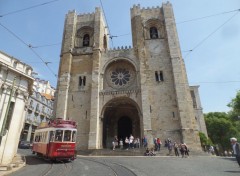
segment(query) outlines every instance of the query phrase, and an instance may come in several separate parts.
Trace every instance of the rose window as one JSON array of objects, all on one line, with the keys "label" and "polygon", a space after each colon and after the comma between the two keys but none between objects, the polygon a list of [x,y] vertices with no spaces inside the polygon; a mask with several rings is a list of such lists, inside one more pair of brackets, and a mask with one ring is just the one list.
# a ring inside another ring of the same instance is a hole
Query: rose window
[{"label": "rose window", "polygon": [[106,75],[104,75],[106,82],[106,84],[104,84],[104,89],[109,89],[113,88],[114,89],[123,90],[132,86],[134,86],[134,82],[136,77],[136,72],[134,67],[132,64],[125,60],[121,60],[119,59],[109,64],[104,74]]},{"label": "rose window", "polygon": [[117,86],[122,86],[127,84],[130,80],[130,72],[128,70],[121,68],[117,68],[116,70],[111,72],[111,81]]}]

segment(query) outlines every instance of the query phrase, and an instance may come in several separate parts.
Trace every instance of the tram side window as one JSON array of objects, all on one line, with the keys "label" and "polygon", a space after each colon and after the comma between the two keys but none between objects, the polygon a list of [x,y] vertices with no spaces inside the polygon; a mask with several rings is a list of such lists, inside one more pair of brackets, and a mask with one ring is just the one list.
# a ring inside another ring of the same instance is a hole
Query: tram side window
[{"label": "tram side window", "polygon": [[72,134],[72,142],[75,142],[76,140],[76,131],[73,131]]},{"label": "tram side window", "polygon": [[49,137],[50,142],[53,142],[55,137],[54,131],[50,131],[50,139]]},{"label": "tram side window", "polygon": [[62,141],[63,131],[64,130],[56,130],[55,141]]},{"label": "tram side window", "polygon": [[39,142],[40,138],[39,134],[36,134],[35,139],[34,141],[37,142]]},{"label": "tram side window", "polygon": [[65,130],[64,133],[64,141],[71,141],[71,130]]}]

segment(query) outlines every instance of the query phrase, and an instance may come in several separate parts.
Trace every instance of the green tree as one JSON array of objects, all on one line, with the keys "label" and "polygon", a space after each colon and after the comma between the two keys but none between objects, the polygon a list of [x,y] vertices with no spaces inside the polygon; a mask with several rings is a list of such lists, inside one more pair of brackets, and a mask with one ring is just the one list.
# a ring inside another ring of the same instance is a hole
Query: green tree
[{"label": "green tree", "polygon": [[231,99],[233,100],[227,105],[232,108],[232,111],[236,114],[240,115],[240,91],[238,91],[235,98]]},{"label": "green tree", "polygon": [[212,145],[212,143],[210,139],[208,138],[207,137],[204,133],[200,132],[199,133],[200,140],[202,147],[210,145]]},{"label": "green tree", "polygon": [[206,114],[205,113],[205,118],[208,134],[210,138],[214,144],[219,144],[222,149],[225,150],[230,149],[230,143],[229,141],[230,137],[238,135],[238,131],[232,122],[228,114],[223,112],[214,112]]}]

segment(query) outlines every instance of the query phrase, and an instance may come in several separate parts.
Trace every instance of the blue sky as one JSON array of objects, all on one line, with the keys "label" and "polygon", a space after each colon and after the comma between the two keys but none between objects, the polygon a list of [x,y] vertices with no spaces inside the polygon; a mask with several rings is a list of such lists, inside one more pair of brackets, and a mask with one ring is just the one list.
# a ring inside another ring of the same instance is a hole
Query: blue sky
[{"label": "blue sky", "polygon": [[[190,85],[200,85],[199,91],[204,112],[223,111],[228,111],[229,109],[226,105],[235,97],[236,93],[240,86],[240,71],[239,67],[240,63],[240,12],[222,13],[240,9],[240,0],[170,0],[173,6],[182,53],[185,62]],[[55,73],[53,74],[32,51],[4,28],[0,25],[0,50],[23,61],[33,67],[34,71],[38,73],[37,77],[47,80],[55,87],[57,80],[54,75],[58,72],[59,59],[65,14],[70,10],[74,9],[79,13],[85,13],[94,12],[96,6],[101,7],[100,0],[57,0],[51,3],[17,13],[9,14],[7,13],[41,4],[53,0],[0,0],[0,24],[6,27],[26,43],[32,45],[34,49],[44,61],[49,62],[48,66]],[[162,2],[167,2],[160,0],[102,0],[103,5],[109,27],[112,35],[121,36],[112,39],[114,47],[132,45],[130,21],[130,8],[135,4],[139,4],[143,7],[161,6]],[[199,20],[195,20],[183,23],[184,21],[212,15],[215,14],[222,14]],[[194,48],[193,52],[185,52]],[[44,45],[53,45],[48,47]]]}]

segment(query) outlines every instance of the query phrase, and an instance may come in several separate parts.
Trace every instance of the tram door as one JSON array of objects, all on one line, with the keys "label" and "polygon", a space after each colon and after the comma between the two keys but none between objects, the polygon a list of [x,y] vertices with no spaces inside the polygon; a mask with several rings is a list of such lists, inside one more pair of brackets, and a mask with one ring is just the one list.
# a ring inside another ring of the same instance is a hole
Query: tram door
[{"label": "tram door", "polygon": [[54,140],[54,135],[55,137],[54,131],[50,131],[49,134],[48,144],[47,148],[48,146],[47,150],[47,154],[48,156],[50,152],[52,149],[53,144],[52,146],[52,144]]}]

